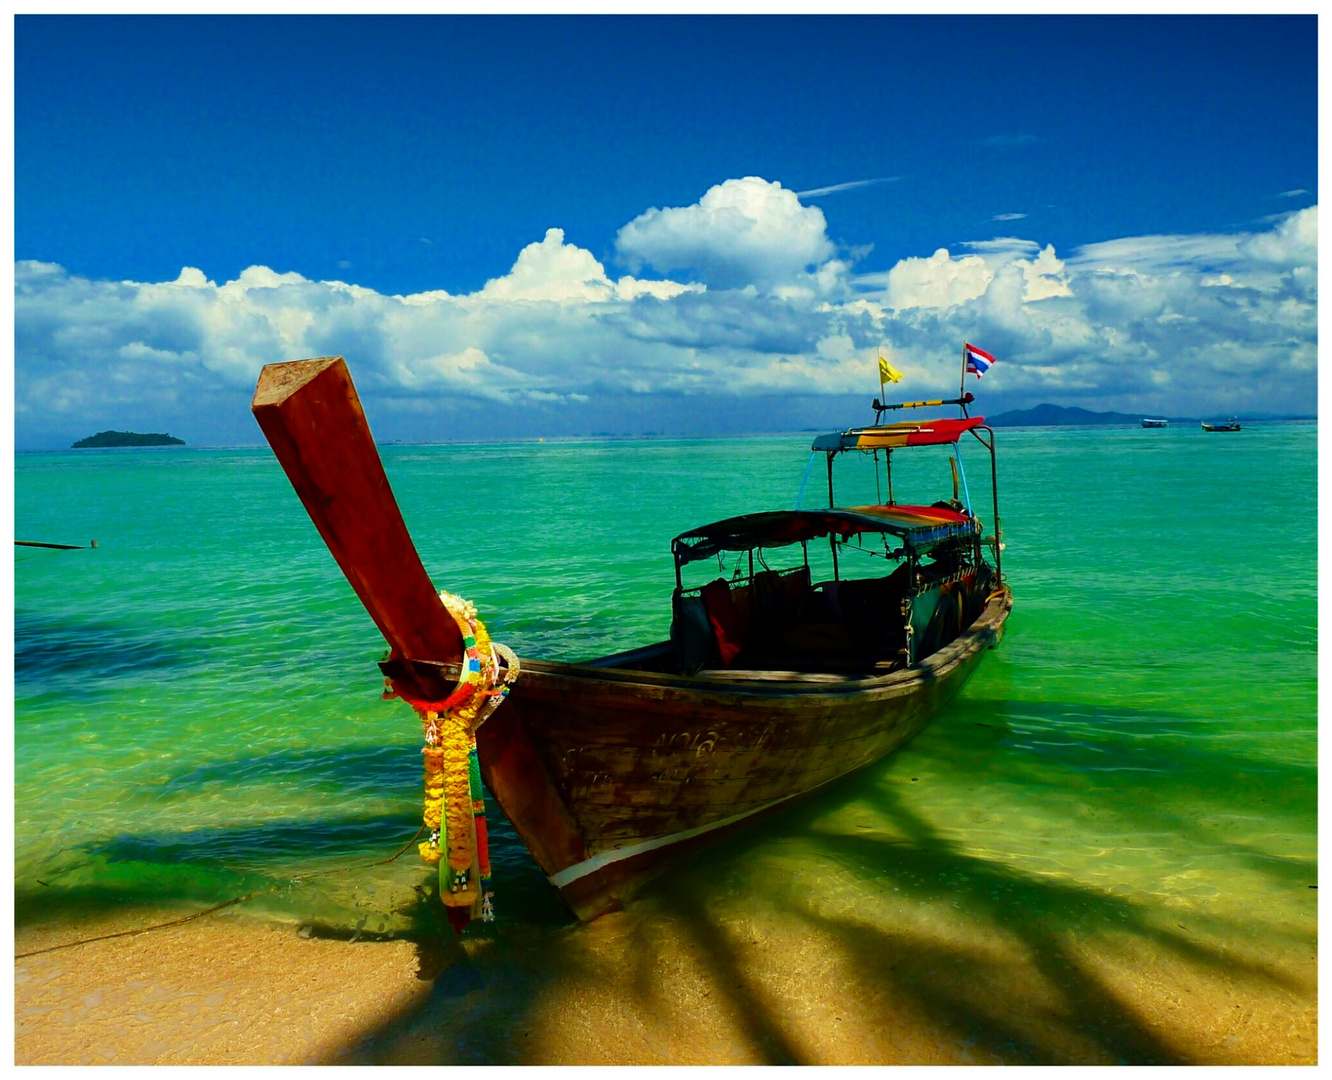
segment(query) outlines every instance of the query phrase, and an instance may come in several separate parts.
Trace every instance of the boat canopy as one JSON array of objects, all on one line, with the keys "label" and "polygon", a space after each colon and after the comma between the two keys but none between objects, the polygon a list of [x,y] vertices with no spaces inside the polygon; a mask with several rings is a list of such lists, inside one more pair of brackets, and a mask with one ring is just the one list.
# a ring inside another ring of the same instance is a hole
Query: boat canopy
[{"label": "boat canopy", "polygon": [[853,535],[868,533],[894,535],[921,552],[945,540],[958,539],[972,540],[981,534],[981,525],[974,518],[947,508],[896,504],[802,511],[771,511],[732,517],[682,534],[672,541],[672,551],[678,566],[711,557],[722,551],[742,551],[758,548],[778,547],[837,534],[844,541]]},{"label": "boat canopy", "polygon": [[854,450],[894,449],[905,446],[955,444],[966,431],[985,425],[983,416],[959,419],[941,419],[904,422],[860,428],[818,436],[812,444],[812,451],[836,452]]}]

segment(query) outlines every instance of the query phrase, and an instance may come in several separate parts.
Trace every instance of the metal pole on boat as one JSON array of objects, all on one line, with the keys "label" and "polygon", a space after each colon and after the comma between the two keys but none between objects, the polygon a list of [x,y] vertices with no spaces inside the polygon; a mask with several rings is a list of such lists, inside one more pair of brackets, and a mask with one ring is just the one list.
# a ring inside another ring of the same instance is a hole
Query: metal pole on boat
[{"label": "metal pole on boat", "polygon": [[973,513],[968,486],[960,455],[960,443],[953,443],[953,455],[956,462],[954,481],[956,487],[957,478],[960,474],[964,501],[968,514]]},{"label": "metal pole on boat", "polygon": [[[827,470],[829,501],[829,509],[834,508],[833,469],[834,452],[827,452]],[[839,569],[836,545],[836,532],[830,532],[829,537],[834,576],[834,580],[839,580]]]},{"label": "metal pole on boat", "polygon": [[[1002,531],[997,502],[997,471],[994,430],[987,426],[971,429],[971,433],[989,452],[991,459],[992,485],[992,509],[994,520],[993,548],[995,556],[995,572],[1000,584],[1003,584],[1001,563]],[[978,546],[988,541],[978,537]],[[988,440],[980,434],[981,430],[988,433]]]},{"label": "metal pole on boat", "polygon": [[817,455],[817,451],[812,452],[802,481],[798,495],[795,509],[802,509],[803,500],[811,471]]},{"label": "metal pole on boat", "polygon": [[1001,585],[1003,584],[1001,561],[1002,539],[1002,532],[1000,518],[997,503],[997,471],[994,434],[993,430],[988,428],[990,439],[988,448],[991,456],[992,472],[992,503],[994,515],[994,530],[995,542],[994,546],[996,565],[996,575]]},{"label": "metal pole on boat", "polygon": [[967,393],[955,399],[941,399],[896,403],[880,403],[879,409],[883,412],[910,408],[933,407],[956,404],[962,406],[965,413],[965,406],[974,400],[974,395]]}]

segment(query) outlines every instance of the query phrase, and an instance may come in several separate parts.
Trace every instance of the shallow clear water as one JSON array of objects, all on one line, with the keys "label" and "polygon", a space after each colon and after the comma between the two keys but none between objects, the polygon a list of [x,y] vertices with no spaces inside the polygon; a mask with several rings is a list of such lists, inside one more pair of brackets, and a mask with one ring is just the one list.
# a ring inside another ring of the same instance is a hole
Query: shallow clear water
[{"label": "shallow clear water", "polygon": [[[1016,596],[1008,633],[958,700],[897,755],[687,863],[630,908],[649,921],[688,895],[722,913],[800,900],[828,919],[908,898],[1000,924],[1050,916],[1073,928],[1106,920],[1161,927],[1189,913],[1221,938],[1306,951],[1314,939],[1316,855],[1316,426],[1271,423],[1230,435],[1132,429],[1001,430],[998,434],[1005,570]],[[420,816],[420,732],[411,710],[379,699],[380,640],[267,449],[178,449],[17,454],[16,538],[100,545],[81,551],[15,550],[15,867],[18,916],[162,902],[200,906],[259,890],[249,910],[365,934],[441,933],[437,909],[415,889],[431,876],[413,853],[378,867],[413,835]],[[385,468],[434,582],[474,600],[495,636],[527,655],[577,659],[661,639],[669,617],[671,536],[730,513],[792,506],[807,457],[808,435],[741,439],[607,441],[384,447]],[[468,934],[559,933],[569,916],[491,804],[499,922]],[[988,506],[988,476],[977,453],[967,456],[972,497]],[[873,478],[862,471],[844,487],[846,502],[873,498]]]}]

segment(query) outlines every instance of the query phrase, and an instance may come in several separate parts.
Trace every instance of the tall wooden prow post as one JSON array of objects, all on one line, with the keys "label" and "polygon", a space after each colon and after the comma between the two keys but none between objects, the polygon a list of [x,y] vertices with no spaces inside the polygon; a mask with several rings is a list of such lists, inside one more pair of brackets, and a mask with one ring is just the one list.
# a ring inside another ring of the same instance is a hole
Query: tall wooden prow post
[{"label": "tall wooden prow post", "polygon": [[[417,701],[442,701],[457,688],[434,673],[439,664],[456,665],[462,658],[462,639],[457,624],[440,601],[414,547],[391,490],[347,367],[340,356],[267,365],[260,375],[251,409],[326,545],[398,659],[427,663],[396,665],[395,686],[409,693],[414,682]],[[543,870],[550,874],[588,858],[580,832],[522,723],[502,708],[476,732],[482,777]]]},{"label": "tall wooden prow post", "polygon": [[[462,640],[458,626],[440,600],[412,542],[392,492],[346,364],[340,356],[265,365],[259,377],[251,410],[330,552],[391,647],[395,658],[453,664],[462,659]],[[413,669],[420,700],[438,701],[455,689],[427,671]]]}]

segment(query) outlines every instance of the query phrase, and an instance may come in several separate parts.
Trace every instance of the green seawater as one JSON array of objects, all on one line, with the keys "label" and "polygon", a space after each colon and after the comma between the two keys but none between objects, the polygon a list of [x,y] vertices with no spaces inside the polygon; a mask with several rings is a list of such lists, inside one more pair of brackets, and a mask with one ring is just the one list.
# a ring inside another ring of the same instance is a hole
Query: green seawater
[{"label": "green seawater", "polygon": [[[1006,637],[955,701],[914,742],[886,760],[685,863],[630,905],[630,917],[648,921],[687,898],[701,910],[735,911],[815,897],[828,918],[874,909],[886,895],[949,905],[962,917],[1004,927],[1050,918],[1072,932],[1115,921],[1173,949],[1172,926],[1206,926],[1211,938],[1292,953],[1313,950],[1316,909],[1316,425],[1254,423],[1238,434],[1116,428],[999,430],[997,438],[1005,572],[1016,598]],[[247,912],[335,934],[449,936],[415,852],[378,866],[411,838],[420,818],[420,726],[404,704],[380,700],[382,642],[267,449],[151,449],[16,454],[16,539],[100,544],[94,551],[15,550],[15,841],[17,921],[138,906],[190,911],[250,892]],[[672,536],[733,513],[793,506],[808,455],[808,434],[737,439],[568,441],[383,447],[386,471],[434,583],[474,600],[494,635],[527,656],[581,659],[662,639],[669,620]],[[571,933],[569,915],[491,802],[497,922],[469,927],[469,936]],[[972,497],[988,509],[988,460],[964,448]],[[873,474],[851,470],[842,502],[872,500]],[[818,503],[820,464],[805,501]]]}]

